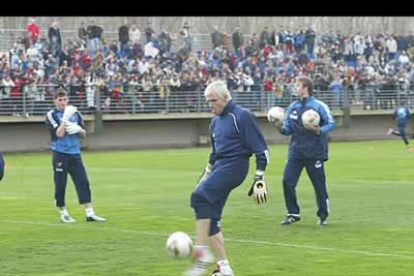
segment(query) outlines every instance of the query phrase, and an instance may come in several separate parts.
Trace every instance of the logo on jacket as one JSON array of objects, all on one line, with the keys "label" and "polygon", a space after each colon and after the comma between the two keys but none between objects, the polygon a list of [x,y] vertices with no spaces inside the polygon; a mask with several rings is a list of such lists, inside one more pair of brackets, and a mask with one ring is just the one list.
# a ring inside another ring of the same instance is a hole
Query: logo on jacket
[{"label": "logo on jacket", "polygon": [[292,119],[297,120],[298,118],[297,112],[298,111],[294,110],[293,111],[290,115],[289,117]]},{"label": "logo on jacket", "polygon": [[317,160],[315,164],[315,168],[317,168],[317,169],[322,167],[322,164],[320,160]]}]

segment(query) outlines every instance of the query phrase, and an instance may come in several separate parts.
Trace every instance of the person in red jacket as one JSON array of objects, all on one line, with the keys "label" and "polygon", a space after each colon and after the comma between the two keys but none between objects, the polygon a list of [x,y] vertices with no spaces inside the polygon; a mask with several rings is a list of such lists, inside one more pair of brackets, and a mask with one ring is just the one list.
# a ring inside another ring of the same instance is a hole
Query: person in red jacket
[{"label": "person in red jacket", "polygon": [[38,40],[40,32],[40,27],[35,23],[35,19],[33,18],[29,18],[29,22],[26,27],[26,28],[28,35],[29,39],[32,43],[33,44]]},{"label": "person in red jacket", "polygon": [[20,116],[20,112],[22,112],[22,87],[24,83],[24,80],[20,77],[15,77],[13,80],[14,84],[16,84],[12,88],[10,92],[10,96],[13,107],[13,116]]}]

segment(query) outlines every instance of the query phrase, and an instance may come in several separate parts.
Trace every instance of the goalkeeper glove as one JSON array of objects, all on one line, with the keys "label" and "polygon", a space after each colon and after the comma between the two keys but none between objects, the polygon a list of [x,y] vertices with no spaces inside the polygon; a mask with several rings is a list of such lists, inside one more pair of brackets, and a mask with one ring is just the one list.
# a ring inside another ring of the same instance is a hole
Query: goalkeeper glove
[{"label": "goalkeeper glove", "polygon": [[70,121],[69,120],[74,114],[77,110],[77,108],[76,107],[72,105],[67,105],[65,109],[62,117],[62,122],[66,123]]},{"label": "goalkeeper glove", "polygon": [[257,171],[254,177],[253,183],[248,193],[248,197],[253,195],[254,202],[257,204],[262,204],[266,203],[267,199],[267,189],[266,185],[264,181],[264,172],[262,171]]},{"label": "goalkeeper glove", "polygon": [[199,183],[205,180],[211,172],[213,167],[211,164],[208,164],[205,168],[202,174],[200,175],[198,183]]},{"label": "goalkeeper glove", "polygon": [[66,125],[66,132],[71,135],[74,134],[76,134],[82,131],[84,131],[81,126],[80,126],[76,123],[71,122],[67,122]]}]

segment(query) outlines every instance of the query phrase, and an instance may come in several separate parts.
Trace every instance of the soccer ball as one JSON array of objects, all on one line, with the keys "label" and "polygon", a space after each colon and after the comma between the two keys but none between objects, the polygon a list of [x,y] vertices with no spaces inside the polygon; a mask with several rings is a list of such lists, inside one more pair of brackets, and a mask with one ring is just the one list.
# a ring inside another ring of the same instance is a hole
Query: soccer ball
[{"label": "soccer ball", "polygon": [[309,109],[302,114],[302,122],[305,128],[310,129],[308,128],[313,128],[318,125],[319,125],[320,119],[320,117],[318,113],[314,110],[313,109]]},{"label": "soccer ball", "polygon": [[192,240],[186,233],[182,232],[173,232],[168,238],[166,244],[166,250],[168,255],[177,258],[185,258],[190,256],[193,250],[193,244]]},{"label": "soccer ball", "polygon": [[277,106],[275,107],[270,108],[267,114],[267,118],[270,123],[275,126],[279,126],[283,124],[283,120],[285,115],[284,109],[280,107]]}]

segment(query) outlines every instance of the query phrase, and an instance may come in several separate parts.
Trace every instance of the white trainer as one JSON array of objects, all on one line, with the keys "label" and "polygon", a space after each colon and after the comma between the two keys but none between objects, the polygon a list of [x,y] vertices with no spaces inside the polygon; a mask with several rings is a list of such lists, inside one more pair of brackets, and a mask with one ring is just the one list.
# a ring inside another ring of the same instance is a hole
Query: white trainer
[{"label": "white trainer", "polygon": [[69,215],[61,215],[60,218],[61,222],[66,223],[72,223],[77,222]]},{"label": "white trainer", "polygon": [[203,274],[207,271],[209,266],[213,264],[215,259],[213,255],[208,251],[202,252],[203,251],[199,251],[194,253],[195,259],[195,263],[187,270],[183,272],[183,276],[199,276]]},{"label": "white trainer", "polygon": [[107,220],[105,218],[101,217],[100,217],[97,215],[91,215],[93,216],[88,216],[86,217],[86,221],[91,222],[89,221],[104,222]]}]

